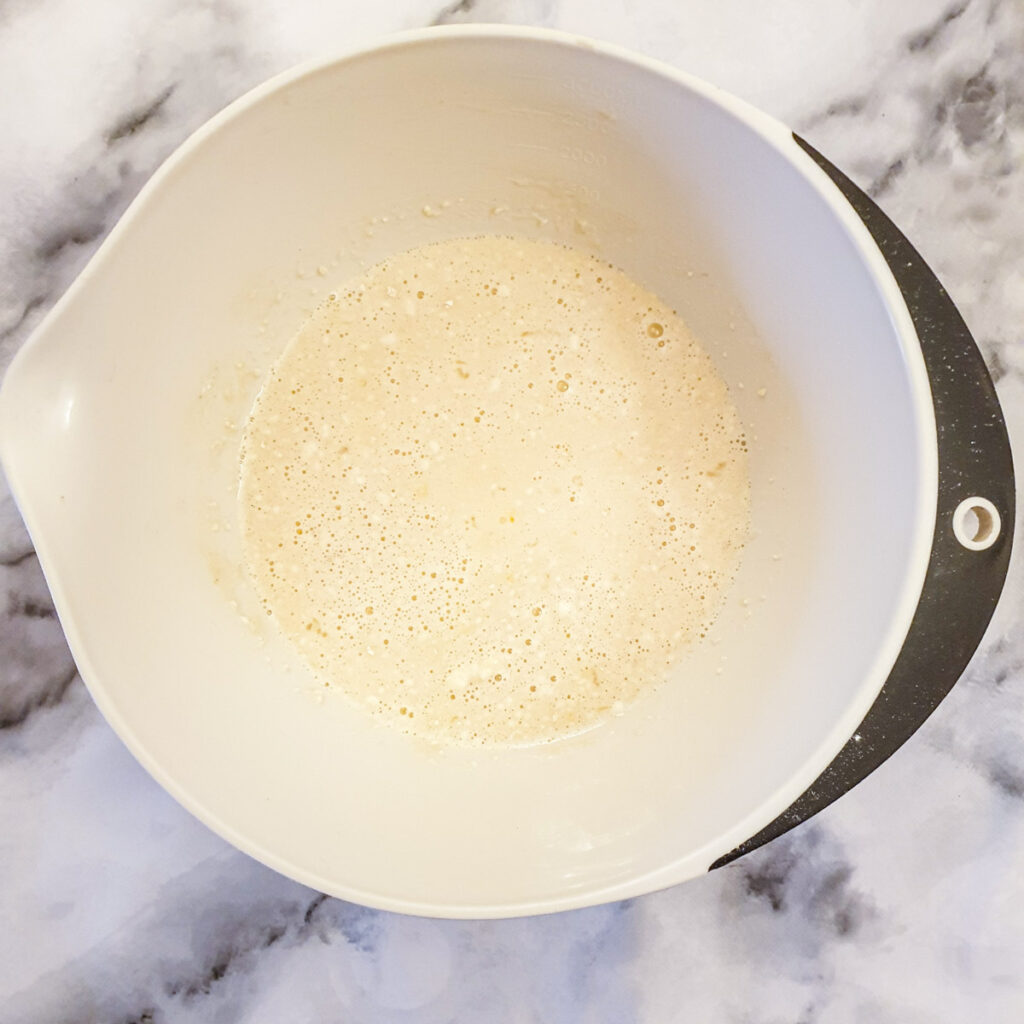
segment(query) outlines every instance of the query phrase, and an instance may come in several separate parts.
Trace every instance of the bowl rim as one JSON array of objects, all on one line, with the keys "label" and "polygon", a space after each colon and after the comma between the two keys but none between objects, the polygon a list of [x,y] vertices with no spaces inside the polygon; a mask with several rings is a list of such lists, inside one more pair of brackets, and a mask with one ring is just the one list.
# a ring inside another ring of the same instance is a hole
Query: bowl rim
[{"label": "bowl rim", "polygon": [[[146,182],[84,268],[14,356],[0,385],[0,459],[37,553],[80,674],[100,712],[141,765],[184,808],[231,845],[301,884],[372,908],[415,915],[465,919],[525,916],[580,908],[641,895],[673,885],[706,872],[711,864],[769,824],[812,784],[848,740],[881,690],[909,631],[927,571],[937,515],[938,454],[932,393],[916,329],[892,272],[862,220],[831,180],[794,140],[790,129],[773,117],[703,79],[622,46],[563,31],[529,26],[489,25],[453,25],[405,30],[298,64],[275,75],[241,95],[195,130],[168,156]],[[20,482],[13,415],[6,430],[4,410],[18,384],[18,375],[51,325],[87,284],[123,234],[175,172],[213,135],[239,116],[292,85],[334,67],[372,56],[459,39],[468,41],[507,40],[589,51],[671,81],[726,111],[775,150],[828,205],[864,263],[880,293],[898,338],[911,391],[917,443],[916,518],[914,537],[896,609],[854,700],[797,772],[740,821],[700,847],[644,874],[562,895],[509,903],[477,904],[431,903],[359,889],[301,868],[244,835],[207,808],[147,753],[95,672],[44,538],[36,533],[32,498]]]}]

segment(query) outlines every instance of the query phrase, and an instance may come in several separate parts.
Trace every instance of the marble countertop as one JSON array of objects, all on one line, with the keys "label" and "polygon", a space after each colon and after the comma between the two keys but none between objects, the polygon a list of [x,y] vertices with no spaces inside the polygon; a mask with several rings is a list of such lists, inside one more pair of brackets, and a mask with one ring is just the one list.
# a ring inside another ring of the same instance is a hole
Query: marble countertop
[{"label": "marble countertop", "polygon": [[[270,871],[224,843],[186,813],[143,772],[100,716],[74,669],[26,531],[0,480],[0,1022],[164,1022],[445,1021],[686,1021],[770,1024],[1009,1022],[1024,1019],[1024,579],[1020,547],[989,635],[959,685],[919,733],[867,781],[812,821],[733,865],[673,889],[624,903],[541,918],[474,923],[405,918],[328,899]],[[89,258],[144,181],[188,132],[246,89],[285,67],[398,29],[437,23],[489,21],[550,25],[619,42],[696,73],[781,117],[865,187],[913,240],[959,304],[992,369],[1018,452],[1024,443],[1024,10],[1017,0],[779,0],[769,5],[743,0],[477,0],[318,4],[277,0],[5,0],[0,12],[0,370]]]}]

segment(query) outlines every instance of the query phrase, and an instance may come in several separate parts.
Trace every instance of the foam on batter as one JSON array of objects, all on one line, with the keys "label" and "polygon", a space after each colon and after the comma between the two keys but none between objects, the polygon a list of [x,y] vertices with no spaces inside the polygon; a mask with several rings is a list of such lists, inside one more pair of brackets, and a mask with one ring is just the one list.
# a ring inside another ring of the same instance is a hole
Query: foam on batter
[{"label": "foam on batter", "polygon": [[549,243],[488,236],[440,243],[399,254],[333,293],[288,345],[264,383],[245,433],[239,507],[249,568],[268,613],[303,652],[325,686],[337,687],[369,712],[441,742],[523,744],[545,741],[590,728],[660,682],[685,648],[705,635],[735,573],[750,520],[746,441],[724,382],[676,313],[621,272],[581,252]]}]

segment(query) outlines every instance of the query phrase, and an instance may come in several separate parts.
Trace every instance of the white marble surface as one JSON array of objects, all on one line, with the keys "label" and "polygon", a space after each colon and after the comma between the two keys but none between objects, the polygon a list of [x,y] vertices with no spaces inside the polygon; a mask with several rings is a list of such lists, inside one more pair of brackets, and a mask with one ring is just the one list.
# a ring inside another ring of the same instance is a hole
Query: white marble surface
[{"label": "white marble surface", "polygon": [[[143,773],[100,717],[76,675],[29,542],[7,492],[0,488],[0,1022],[38,1022],[571,1021],[796,1024],[1011,1022],[1024,1019],[1024,576],[1019,556],[996,619],[966,676],[918,735],[865,783],[810,823],[728,868],[668,891],[622,904],[537,919],[482,923],[433,922],[378,913],[319,896],[238,854],[186,814]],[[929,259],[965,313],[993,370],[1018,451],[1024,448],[1024,14],[1019,0],[777,0],[602,0],[404,0],[398,3],[235,0],[3,0],[0,11],[0,370],[83,265],[153,168],[197,125],[251,85],[287,65],[402,28],[449,21],[506,21],[551,25],[618,41],[701,75],[782,117],[874,194]]]}]

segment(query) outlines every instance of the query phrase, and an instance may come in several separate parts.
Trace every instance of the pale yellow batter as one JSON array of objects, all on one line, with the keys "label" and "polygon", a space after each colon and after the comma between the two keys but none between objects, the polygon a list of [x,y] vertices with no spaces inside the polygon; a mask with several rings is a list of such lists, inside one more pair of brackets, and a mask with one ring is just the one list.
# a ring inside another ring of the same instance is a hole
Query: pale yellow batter
[{"label": "pale yellow batter", "polygon": [[436,244],[398,255],[332,294],[288,346],[263,385],[246,432],[239,501],[249,569],[268,613],[301,649],[326,685],[338,688],[363,707],[411,732],[445,742],[529,743],[549,740],[593,726],[663,678],[684,647],[706,634],[736,569],[750,520],[746,444],[736,412],[710,359],[673,311],[622,273],[569,247],[505,237],[480,237]]}]

